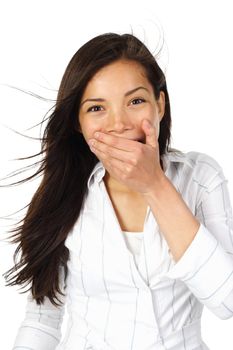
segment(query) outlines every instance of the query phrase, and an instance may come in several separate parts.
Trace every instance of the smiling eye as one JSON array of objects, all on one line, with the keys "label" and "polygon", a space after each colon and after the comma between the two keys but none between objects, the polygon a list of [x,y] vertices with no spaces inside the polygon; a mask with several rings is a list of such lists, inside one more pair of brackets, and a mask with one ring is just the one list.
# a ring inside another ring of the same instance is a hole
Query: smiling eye
[{"label": "smiling eye", "polygon": [[[137,101],[141,101],[145,102],[145,100],[141,98],[137,98],[133,100],[132,101],[132,102]],[[135,103],[138,104],[142,104],[140,103]],[[133,104],[135,104],[134,102]]]},{"label": "smiling eye", "polygon": [[95,105],[91,107],[87,110],[87,112],[91,111],[96,112],[100,110],[94,110],[94,111],[91,109],[95,108],[102,107],[98,105]]},{"label": "smiling eye", "polygon": [[[88,112],[97,112],[101,110],[97,109],[96,108],[100,108],[103,107],[99,105],[96,105],[89,107],[87,111]],[[139,98],[135,98],[135,99],[131,101],[135,106],[135,104],[140,104],[147,101],[144,100],[146,99]],[[142,101],[138,103],[133,103],[134,102],[136,101]],[[96,109],[94,110],[93,110],[94,108]]]}]

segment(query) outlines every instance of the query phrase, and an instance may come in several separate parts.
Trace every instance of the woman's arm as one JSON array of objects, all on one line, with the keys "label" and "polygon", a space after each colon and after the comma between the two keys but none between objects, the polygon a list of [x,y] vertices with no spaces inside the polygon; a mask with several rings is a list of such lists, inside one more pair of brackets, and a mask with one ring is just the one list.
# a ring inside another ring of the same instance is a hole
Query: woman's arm
[{"label": "woman's arm", "polygon": [[[196,215],[194,219],[192,214],[187,208],[180,196],[176,194],[175,190],[169,188],[169,192],[164,191],[164,198],[160,192],[160,202],[157,197],[151,197],[150,202],[152,206],[154,214],[160,225],[161,230],[167,240],[171,253],[176,259],[174,266],[165,274],[161,278],[181,279],[184,282],[198,299],[220,318],[225,319],[233,316],[233,222],[232,211],[227,183],[222,171],[213,176],[213,181],[209,183],[202,195],[201,201],[196,210]],[[195,222],[198,218],[200,225],[196,232]],[[167,193],[171,194],[171,199],[168,200]]]},{"label": "woman's arm", "polygon": [[184,201],[180,193],[176,189],[172,183],[162,171],[161,176],[157,177],[154,182],[154,187],[151,191],[144,194],[144,196],[150,207],[162,233],[167,242],[174,260],[177,261],[181,258],[185,251],[192,241],[198,231],[200,224]]},{"label": "woman's arm", "polygon": [[58,295],[58,297],[64,305],[57,307],[50,302],[49,298],[45,297],[44,303],[40,305],[37,305],[35,299],[34,301],[30,292],[27,298],[26,310],[25,317],[19,328],[12,350],[25,350],[29,349],[34,350],[54,350],[59,343],[62,335],[61,332],[61,327],[65,310],[65,296]]},{"label": "woman's arm", "polygon": [[48,298],[45,298],[45,301],[43,305],[37,305],[35,301],[32,300],[31,295],[28,295],[25,318],[21,324],[16,337],[13,349],[22,350],[30,349],[37,350],[54,350],[58,344],[61,338],[61,326],[63,318],[64,311],[64,307],[57,308],[52,304]]}]

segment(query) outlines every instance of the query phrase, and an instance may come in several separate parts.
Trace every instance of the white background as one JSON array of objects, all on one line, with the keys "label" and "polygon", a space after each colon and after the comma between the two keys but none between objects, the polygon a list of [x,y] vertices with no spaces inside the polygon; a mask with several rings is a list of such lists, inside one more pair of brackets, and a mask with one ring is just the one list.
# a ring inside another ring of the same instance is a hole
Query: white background
[{"label": "white background", "polygon": [[[115,2],[107,1],[48,1],[0,1],[0,25],[1,45],[0,68],[0,157],[1,161],[0,178],[37,160],[36,158],[26,162],[12,159],[31,155],[40,151],[40,142],[15,134],[10,128],[30,137],[40,137],[40,126],[28,129],[42,121],[43,116],[52,105],[10,88],[3,84],[12,85],[49,98],[55,98],[57,89],[64,71],[70,59],[80,46],[93,37],[104,32],[115,32],[119,33],[130,32],[132,27],[134,32],[143,42],[145,34],[146,43],[150,50],[155,52],[161,44],[161,35],[165,41],[159,61],[160,66],[165,72],[170,99],[173,125],[172,130],[172,146],[187,151],[195,150],[209,154],[220,163],[227,178],[231,198],[233,198],[232,135],[232,102],[233,60],[232,39],[233,27],[231,1],[186,0],[120,1]],[[10,350],[20,323],[24,316],[26,294],[20,294],[17,288],[4,287],[3,273],[12,266],[12,258],[15,246],[6,246],[2,241],[0,249],[0,349]],[[202,337],[211,350],[233,350],[233,319],[220,320],[205,307],[202,322]],[[29,183],[9,188],[0,188],[0,217],[10,215],[28,204],[39,183],[38,179]],[[20,211],[6,220],[1,219],[1,240],[17,219],[21,219],[25,211]],[[11,182],[22,179],[35,172],[36,168],[32,171],[28,171],[19,176],[11,178]]]}]

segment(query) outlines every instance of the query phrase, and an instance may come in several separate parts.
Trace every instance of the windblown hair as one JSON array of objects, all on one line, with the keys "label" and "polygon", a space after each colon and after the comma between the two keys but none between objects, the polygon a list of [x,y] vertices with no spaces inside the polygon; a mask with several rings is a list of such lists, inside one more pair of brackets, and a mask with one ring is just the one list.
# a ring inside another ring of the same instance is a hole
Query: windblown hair
[{"label": "windblown hair", "polygon": [[[9,231],[14,233],[9,237],[10,241],[18,244],[14,254],[14,266],[4,274],[8,286],[19,285],[30,285],[31,293],[39,306],[43,302],[46,295],[54,305],[59,305],[56,301],[61,302],[57,296],[64,294],[60,287],[61,269],[65,270],[64,279],[65,283],[68,274],[67,263],[69,256],[69,251],[64,244],[68,234],[78,219],[87,189],[87,181],[93,168],[99,160],[90,150],[80,130],[79,119],[79,107],[85,88],[92,77],[103,67],[120,59],[136,61],[144,67],[148,80],[152,86],[157,101],[162,90],[165,95],[165,113],[160,123],[159,147],[160,158],[165,152],[169,152],[171,121],[170,106],[165,77],[154,56],[140,40],[132,34],[106,33],[95,37],[84,44],[74,55],[69,62],[62,78],[55,103],[55,107],[49,118],[41,140],[41,151],[38,155],[43,155],[39,169],[33,176],[26,178],[24,182],[40,174],[44,175],[28,206],[27,212],[24,218],[18,222],[18,226]],[[21,257],[17,263],[17,256]],[[161,158],[160,163],[163,169]]]}]

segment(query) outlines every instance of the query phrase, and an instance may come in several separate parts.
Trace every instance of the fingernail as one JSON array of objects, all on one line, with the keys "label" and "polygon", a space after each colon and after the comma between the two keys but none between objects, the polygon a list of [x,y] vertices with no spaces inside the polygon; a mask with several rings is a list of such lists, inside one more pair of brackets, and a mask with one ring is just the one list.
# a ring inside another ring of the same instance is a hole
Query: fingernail
[{"label": "fingernail", "polygon": [[95,144],[95,140],[94,139],[90,139],[88,142],[89,146],[94,146]]}]

